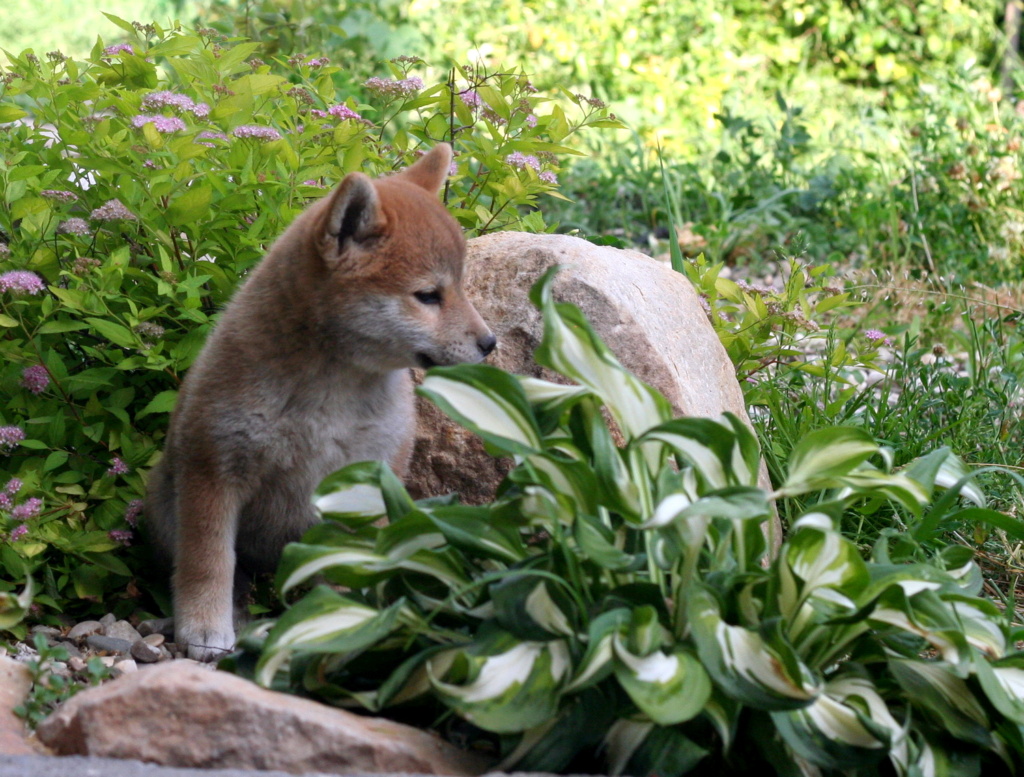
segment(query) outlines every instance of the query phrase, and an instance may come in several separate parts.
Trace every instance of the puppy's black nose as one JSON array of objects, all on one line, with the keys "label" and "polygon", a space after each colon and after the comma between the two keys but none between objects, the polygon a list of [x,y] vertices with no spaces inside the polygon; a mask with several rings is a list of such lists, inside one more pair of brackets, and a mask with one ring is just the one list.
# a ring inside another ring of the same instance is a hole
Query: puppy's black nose
[{"label": "puppy's black nose", "polygon": [[497,342],[497,338],[493,333],[489,332],[486,335],[478,339],[477,344],[479,349],[485,358],[487,356],[495,349]]}]

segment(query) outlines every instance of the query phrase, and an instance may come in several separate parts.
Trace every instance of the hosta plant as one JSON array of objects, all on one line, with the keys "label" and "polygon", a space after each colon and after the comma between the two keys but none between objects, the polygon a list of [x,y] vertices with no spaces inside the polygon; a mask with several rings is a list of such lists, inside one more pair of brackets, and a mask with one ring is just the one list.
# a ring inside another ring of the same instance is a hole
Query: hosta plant
[{"label": "hosta plant", "polygon": [[[536,360],[573,381],[569,386],[513,376],[486,365],[431,371],[420,389],[459,422],[478,433],[492,453],[515,457],[517,463],[490,505],[466,506],[439,500],[414,503],[390,470],[375,464],[356,464],[326,479],[315,500],[327,520],[284,554],[277,581],[286,598],[307,589],[278,620],[256,623],[229,665],[267,685],[425,723],[459,717],[493,740],[505,768],[530,771],[601,770],[615,774],[955,775],[1010,772],[1024,757],[1024,657],[1014,647],[1023,636],[1000,606],[980,596],[981,576],[966,547],[925,553],[932,526],[946,514],[996,523],[1020,536],[1016,523],[984,507],[984,497],[949,450],[938,450],[895,472],[884,450],[859,429],[831,428],[811,434],[794,449],[787,477],[773,494],[758,486],[759,446],[738,417],[672,419],[667,401],[622,368],[576,308],[552,300],[550,272],[532,292],[546,323]],[[873,511],[885,502],[898,506],[911,530],[883,538],[867,558],[835,529],[844,510]],[[763,535],[774,498],[799,494],[811,505],[773,558]]]}]

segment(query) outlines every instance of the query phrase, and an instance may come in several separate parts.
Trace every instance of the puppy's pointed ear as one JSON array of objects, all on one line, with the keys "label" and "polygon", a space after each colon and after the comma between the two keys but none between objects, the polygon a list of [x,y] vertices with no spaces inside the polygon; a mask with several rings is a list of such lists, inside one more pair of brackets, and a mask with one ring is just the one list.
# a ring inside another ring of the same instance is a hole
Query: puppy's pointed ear
[{"label": "puppy's pointed ear", "polygon": [[439,192],[447,179],[452,158],[452,147],[446,143],[439,143],[415,163],[398,174],[421,188],[426,190],[432,194]]},{"label": "puppy's pointed ear", "polygon": [[375,242],[381,238],[387,226],[386,218],[381,208],[377,191],[369,177],[359,172],[354,172],[345,177],[332,194],[320,232],[323,259],[331,270],[345,261],[355,260],[372,250]]}]

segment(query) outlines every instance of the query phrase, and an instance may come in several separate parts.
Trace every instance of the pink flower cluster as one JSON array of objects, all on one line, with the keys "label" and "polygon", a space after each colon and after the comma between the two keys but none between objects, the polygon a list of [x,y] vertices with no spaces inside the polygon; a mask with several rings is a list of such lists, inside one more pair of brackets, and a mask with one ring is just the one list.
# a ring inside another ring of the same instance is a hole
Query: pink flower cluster
[{"label": "pink flower cluster", "polygon": [[531,168],[535,170],[540,170],[540,161],[535,155],[525,155],[521,152],[516,151],[506,156],[505,160],[506,164],[518,169],[522,169]]},{"label": "pink flower cluster", "polygon": [[45,285],[40,276],[33,272],[24,270],[14,270],[0,274],[0,292],[8,292],[35,295],[45,290]]},{"label": "pink flower cluster", "polygon": [[17,478],[12,478],[6,485],[4,489],[0,494],[0,511],[9,512],[13,506],[13,498],[22,487],[22,481]]},{"label": "pink flower cluster", "polygon": [[130,545],[135,536],[131,530],[112,530],[108,532],[109,538],[113,541],[120,543],[125,546]]},{"label": "pink flower cluster", "polygon": [[24,440],[26,436],[24,430],[17,426],[4,426],[0,428],[0,453],[7,454],[14,450],[20,442]]},{"label": "pink flower cluster", "polygon": [[199,118],[206,118],[210,112],[210,106],[205,103],[196,103],[188,96],[167,90],[152,92],[144,96],[142,100],[142,109],[152,111],[164,108],[170,108],[178,112],[188,112]]},{"label": "pink flower cluster", "polygon": [[129,44],[125,43],[119,43],[108,46],[104,48],[104,55],[109,56],[113,56],[122,53],[135,54],[133,47]]},{"label": "pink flower cluster", "polygon": [[43,190],[39,193],[42,197],[55,200],[66,203],[72,202],[78,199],[77,195],[72,192],[64,190]]},{"label": "pink flower cluster", "polygon": [[129,466],[119,457],[115,457],[111,460],[111,464],[107,471],[107,475],[113,476],[127,474],[130,470]]},{"label": "pink flower cluster", "polygon": [[139,499],[134,499],[127,504],[124,515],[124,519],[129,526],[134,527],[137,525],[139,518],[143,512],[144,502]]},{"label": "pink flower cluster", "polygon": [[9,538],[11,542],[15,542],[21,539],[28,532],[28,528],[26,524],[21,524],[11,531]]},{"label": "pink flower cluster", "polygon": [[213,148],[217,145],[209,141],[216,140],[228,140],[228,136],[220,132],[208,131],[202,131],[196,135],[194,142],[198,144]]},{"label": "pink flower cluster", "polygon": [[412,77],[399,80],[391,79],[384,79],[377,77],[372,77],[363,84],[370,91],[381,96],[408,96],[416,93],[424,88],[424,82],[419,77]]},{"label": "pink flower cluster", "polygon": [[525,155],[521,152],[516,151],[506,156],[505,163],[517,169],[531,169],[539,171],[538,178],[543,181],[552,185],[557,184],[557,175],[551,171],[540,171],[541,164],[539,158],[533,155]]},{"label": "pink flower cluster", "polygon": [[152,123],[158,132],[165,134],[169,134],[185,130],[186,126],[185,122],[180,118],[171,116],[140,114],[132,118],[132,125],[136,128],[140,128],[147,124]]},{"label": "pink flower cluster", "polygon": [[33,497],[14,507],[10,512],[11,518],[20,521],[28,520],[37,516],[41,511],[43,504],[41,499]]},{"label": "pink flower cluster", "polygon": [[270,127],[259,125],[241,125],[234,128],[232,133],[236,138],[243,139],[254,139],[263,142],[275,141],[281,139],[282,135],[276,130]]},{"label": "pink flower cluster", "polygon": [[864,331],[864,335],[867,340],[873,344],[881,344],[887,346],[892,346],[892,340],[881,331],[876,329],[869,329]]},{"label": "pink flower cluster", "polygon": [[119,199],[113,199],[108,201],[98,208],[91,211],[91,218],[102,221],[127,220],[137,220],[137,217],[127,209]]},{"label": "pink flower cluster", "polygon": [[32,393],[37,395],[41,393],[46,389],[50,382],[49,374],[45,366],[38,364],[27,367],[23,370],[20,385]]},{"label": "pink flower cluster", "polygon": [[79,218],[70,218],[58,224],[57,231],[59,233],[81,236],[89,236],[91,232],[87,222],[83,219]]}]

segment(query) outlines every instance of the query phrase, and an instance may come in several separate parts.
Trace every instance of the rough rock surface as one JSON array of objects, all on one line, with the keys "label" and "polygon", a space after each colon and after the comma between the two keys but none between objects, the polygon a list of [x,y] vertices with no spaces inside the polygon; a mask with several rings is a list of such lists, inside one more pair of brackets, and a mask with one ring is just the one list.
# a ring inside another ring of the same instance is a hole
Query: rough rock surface
[{"label": "rough rock surface", "polygon": [[24,701],[31,687],[31,675],[27,667],[11,658],[0,656],[0,755],[28,755],[36,752],[26,741],[27,732],[21,719],[14,714],[13,709]]},{"label": "rough rock surface", "polygon": [[87,755],[134,759],[171,766],[341,773],[405,773],[475,775],[486,771],[488,763],[424,732],[386,720],[363,717],[307,700],[262,689],[249,681],[190,662],[176,660],[144,668],[105,685],[79,693],[38,726],[36,735],[59,755]]},{"label": "rough rock surface", "polygon": [[[687,279],[662,262],[635,251],[599,246],[571,236],[501,232],[469,240],[465,282],[468,296],[498,338],[498,348],[487,361],[510,372],[566,382],[533,361],[532,354],[542,337],[542,317],[529,301],[528,291],[550,265],[566,265],[555,282],[555,299],[576,304],[624,366],[666,396],[678,416],[716,416],[727,410],[748,421],[742,394],[732,364],[706,316],[699,297]],[[467,503],[489,502],[510,461],[491,459],[474,436],[449,420],[429,402],[420,398],[420,420],[415,451],[407,484],[414,498],[456,492]],[[768,485],[766,471],[762,469],[762,485]]]}]

